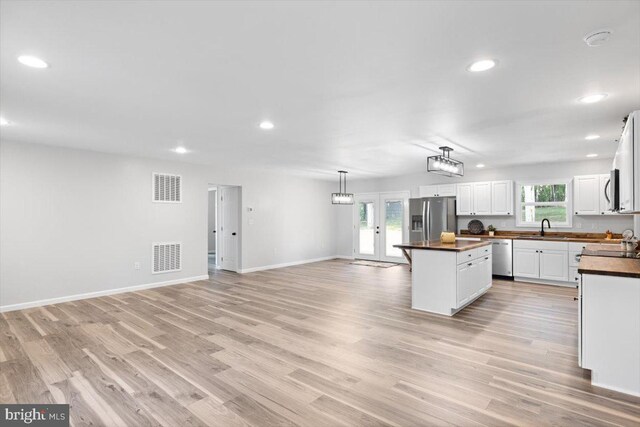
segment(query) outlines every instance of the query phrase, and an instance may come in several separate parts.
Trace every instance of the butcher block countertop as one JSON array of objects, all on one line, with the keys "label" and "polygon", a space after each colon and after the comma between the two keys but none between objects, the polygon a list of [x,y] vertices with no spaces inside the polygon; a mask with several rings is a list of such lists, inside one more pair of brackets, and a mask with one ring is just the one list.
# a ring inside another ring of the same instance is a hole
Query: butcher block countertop
[{"label": "butcher block countertop", "polygon": [[421,241],[405,243],[393,246],[395,247],[405,249],[434,250],[454,251],[458,252],[465,251],[485,246],[491,245],[491,242],[486,241],[457,240],[453,243],[443,243],[439,240],[435,240],[431,241]]},{"label": "butcher block countertop", "polygon": [[523,231],[497,231],[494,236],[490,236],[486,233],[476,235],[472,234],[467,230],[462,230],[458,237],[471,238],[494,239],[515,239],[530,240],[553,241],[568,242],[591,243],[606,243],[619,244],[622,237],[620,234],[613,234],[613,239],[606,239],[605,233],[590,233],[568,232],[556,232],[545,230],[545,236],[542,238],[539,237],[539,232]]},{"label": "butcher block countertop", "polygon": [[591,256],[582,256],[579,265],[578,272],[582,274],[589,274],[615,276],[638,278],[640,278],[640,259],[622,258]]}]

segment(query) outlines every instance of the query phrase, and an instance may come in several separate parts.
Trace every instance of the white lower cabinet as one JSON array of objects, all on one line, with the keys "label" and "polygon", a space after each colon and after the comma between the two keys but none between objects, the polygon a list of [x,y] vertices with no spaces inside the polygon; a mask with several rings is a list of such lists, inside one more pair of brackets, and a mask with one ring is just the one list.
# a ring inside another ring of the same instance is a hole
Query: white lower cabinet
[{"label": "white lower cabinet", "polygon": [[535,278],[539,277],[539,254],[537,250],[528,248],[513,248],[513,266],[514,276],[519,277],[526,277]]},{"label": "white lower cabinet", "polygon": [[460,252],[441,250],[421,250],[417,249],[412,251],[412,308],[429,312],[451,316],[475,300],[487,291],[492,285],[492,263],[491,244],[478,248]]},{"label": "white lower cabinet", "polygon": [[640,278],[583,274],[580,287],[579,334],[579,358],[580,366],[591,371],[591,384],[640,397]]},{"label": "white lower cabinet", "polygon": [[562,281],[567,281],[568,275],[568,252],[560,250],[539,250],[539,257],[540,258],[539,265],[540,279]]},{"label": "white lower cabinet", "polygon": [[457,278],[457,308],[461,307],[474,298],[488,286],[491,284],[492,276],[491,255],[478,258],[473,261],[458,265]]},{"label": "white lower cabinet", "polygon": [[568,282],[574,280],[569,278],[569,269],[568,244],[565,242],[557,242],[526,240],[513,240],[513,269],[515,278],[529,279],[534,282],[563,284],[568,285]]}]

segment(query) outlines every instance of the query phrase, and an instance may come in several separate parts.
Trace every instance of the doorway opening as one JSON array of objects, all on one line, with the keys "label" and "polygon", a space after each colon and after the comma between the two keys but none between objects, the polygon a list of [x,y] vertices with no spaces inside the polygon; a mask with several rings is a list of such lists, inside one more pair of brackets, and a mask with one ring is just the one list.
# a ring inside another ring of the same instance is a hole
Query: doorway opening
[{"label": "doorway opening", "polygon": [[241,237],[241,186],[218,185],[210,184],[208,189],[207,252],[208,272],[213,273],[221,269],[236,272],[240,271]]},{"label": "doorway opening", "polygon": [[401,263],[406,262],[400,249],[392,246],[409,240],[409,215],[408,206],[410,191],[403,192],[395,192],[356,194],[354,206],[354,258],[376,261],[385,261]]}]

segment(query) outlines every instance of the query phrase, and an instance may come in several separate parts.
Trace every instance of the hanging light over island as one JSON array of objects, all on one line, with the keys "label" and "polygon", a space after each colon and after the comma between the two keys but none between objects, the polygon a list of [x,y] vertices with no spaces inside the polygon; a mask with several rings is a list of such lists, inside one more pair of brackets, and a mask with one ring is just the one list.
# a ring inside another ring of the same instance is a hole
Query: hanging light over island
[{"label": "hanging light over island", "polygon": [[[353,193],[347,193],[346,178],[347,171],[338,171],[339,175],[339,193],[331,193],[331,198],[332,204],[347,205],[354,205],[354,197]],[[344,189],[342,188],[344,184]]]},{"label": "hanging light over island", "polygon": [[427,172],[431,172],[451,177],[454,176],[464,176],[464,164],[450,157],[450,152],[454,150],[446,145],[438,148],[442,150],[442,154],[427,157]]}]

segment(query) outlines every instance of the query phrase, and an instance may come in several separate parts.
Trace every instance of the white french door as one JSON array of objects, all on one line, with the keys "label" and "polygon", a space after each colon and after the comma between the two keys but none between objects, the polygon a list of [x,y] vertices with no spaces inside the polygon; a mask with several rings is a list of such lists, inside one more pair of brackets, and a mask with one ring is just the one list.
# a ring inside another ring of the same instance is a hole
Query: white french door
[{"label": "white french door", "polygon": [[359,194],[355,195],[354,212],[354,258],[361,259],[398,262],[405,262],[401,250],[393,247],[393,245],[408,241],[409,227],[408,203],[410,194],[407,190],[406,192],[373,193]]}]

